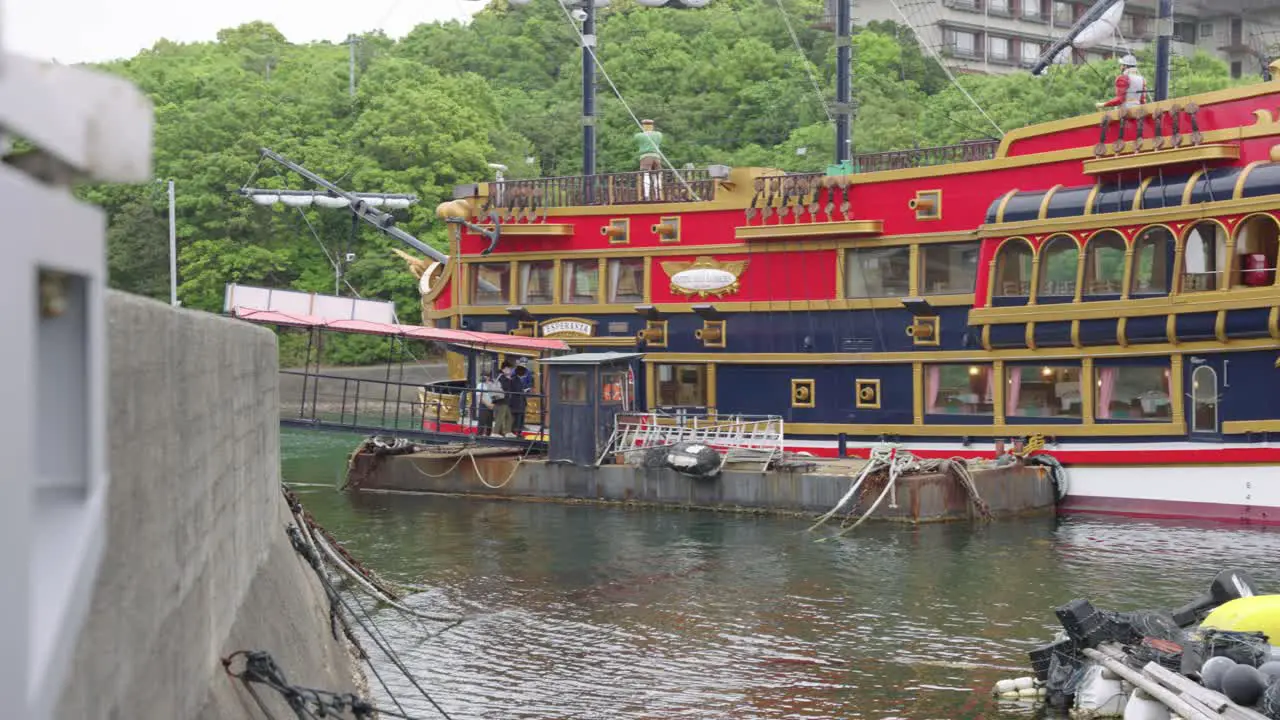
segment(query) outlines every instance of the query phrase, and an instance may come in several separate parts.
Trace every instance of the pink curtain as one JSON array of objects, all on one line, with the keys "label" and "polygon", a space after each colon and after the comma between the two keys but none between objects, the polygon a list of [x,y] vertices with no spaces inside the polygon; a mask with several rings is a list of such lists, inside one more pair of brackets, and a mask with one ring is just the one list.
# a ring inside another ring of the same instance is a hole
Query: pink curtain
[{"label": "pink curtain", "polygon": [[1100,368],[1098,372],[1098,390],[1097,417],[1104,419],[1111,419],[1111,404],[1113,399],[1115,382],[1117,374],[1117,368]]},{"label": "pink curtain", "polygon": [[1007,369],[1008,378],[1008,382],[1006,390],[1006,416],[1012,416],[1016,415],[1019,404],[1022,373],[1023,368],[1016,367]]},{"label": "pink curtain", "polygon": [[940,366],[929,366],[926,379],[927,397],[927,403],[926,412],[930,414],[936,414],[938,409],[937,402],[940,389]]}]

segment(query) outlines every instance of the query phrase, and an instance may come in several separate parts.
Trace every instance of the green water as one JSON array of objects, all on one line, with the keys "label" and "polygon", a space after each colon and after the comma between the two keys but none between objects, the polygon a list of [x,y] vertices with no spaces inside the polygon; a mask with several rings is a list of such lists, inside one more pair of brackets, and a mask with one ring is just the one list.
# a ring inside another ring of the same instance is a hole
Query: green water
[{"label": "green water", "polygon": [[[997,679],[1027,674],[1026,650],[1052,637],[1054,606],[1081,595],[1114,610],[1181,605],[1226,566],[1248,569],[1266,592],[1280,592],[1280,533],[1237,528],[1073,519],[1018,520],[977,527],[959,523],[915,528],[868,526],[840,542],[816,543],[801,521],[774,518],[399,495],[338,493],[347,454],[359,438],[303,432],[283,432],[284,474],[316,517],[357,556],[388,577],[424,588],[408,602],[424,609],[466,613],[470,620],[447,632],[382,611],[375,617],[421,682],[454,718],[999,718],[1032,716],[1027,706],[996,703],[987,692]],[[391,690],[419,717],[439,717],[401,680]]]}]

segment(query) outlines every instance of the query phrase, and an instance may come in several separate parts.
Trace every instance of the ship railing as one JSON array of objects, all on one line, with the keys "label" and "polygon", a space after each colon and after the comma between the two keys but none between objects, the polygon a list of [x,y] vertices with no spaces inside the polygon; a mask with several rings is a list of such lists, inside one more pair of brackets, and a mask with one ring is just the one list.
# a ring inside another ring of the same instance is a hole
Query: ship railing
[{"label": "ship railing", "polygon": [[783,418],[777,415],[720,415],[712,408],[661,408],[656,411],[645,413],[620,413],[615,417],[614,429],[603,458],[609,454],[620,455],[627,463],[638,463],[645,452],[654,448],[669,447],[679,443],[699,443],[714,448],[724,455],[725,462],[760,463],[763,471],[773,461],[782,457],[785,429]]},{"label": "ship railing", "polygon": [[[297,427],[352,430],[362,432],[383,432],[425,436],[473,433],[479,391],[471,388],[433,383],[428,384],[289,370],[280,370],[282,386],[280,416],[283,425]],[[537,440],[544,425],[544,404],[538,393],[521,393],[527,398],[523,426]]]},{"label": "ship railing", "polygon": [[643,171],[526,179],[508,179],[489,183],[489,203],[484,214],[493,210],[511,217],[522,213],[531,216],[546,208],[562,207],[695,202],[714,199],[715,181],[709,168],[698,169]]}]

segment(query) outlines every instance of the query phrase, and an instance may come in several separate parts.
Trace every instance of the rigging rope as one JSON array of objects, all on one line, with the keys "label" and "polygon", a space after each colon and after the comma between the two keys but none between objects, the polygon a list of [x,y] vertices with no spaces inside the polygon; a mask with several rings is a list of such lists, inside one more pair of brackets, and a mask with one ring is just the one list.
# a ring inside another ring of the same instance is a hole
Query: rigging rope
[{"label": "rigging rope", "polygon": [[[570,13],[566,3],[560,3],[559,5],[565,18],[577,36],[581,45],[586,49],[592,60],[637,127],[644,132],[643,125],[614,83],[596,54],[594,47],[587,46],[585,37]],[[653,147],[662,161],[671,171],[674,176],[695,201],[701,201],[700,197],[687,182],[682,174],[674,167],[660,147]]]},{"label": "rigging rope", "polygon": [[832,113],[813,70],[812,65],[805,54],[803,48],[793,27],[788,14],[783,4],[783,0],[774,0],[783,20],[785,26],[791,38],[820,103],[829,122],[834,120]]},{"label": "rigging rope", "polygon": [[903,12],[897,0],[890,0],[891,4],[916,36],[919,44],[929,52],[942,69],[951,82],[979,111],[1003,137],[1005,133],[1000,127],[964,87],[960,84],[951,70],[942,60],[938,53],[933,47],[926,44],[915,26]]}]

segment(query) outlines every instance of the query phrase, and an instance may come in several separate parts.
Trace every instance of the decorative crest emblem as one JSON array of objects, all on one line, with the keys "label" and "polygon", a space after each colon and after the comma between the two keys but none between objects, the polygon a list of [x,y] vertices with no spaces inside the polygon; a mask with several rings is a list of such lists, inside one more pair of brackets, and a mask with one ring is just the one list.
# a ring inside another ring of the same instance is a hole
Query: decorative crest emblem
[{"label": "decorative crest emblem", "polygon": [[728,261],[722,262],[708,256],[700,256],[691,262],[673,261],[661,262],[662,267],[669,277],[671,282],[670,290],[674,293],[702,298],[709,296],[719,297],[736,292],[740,289],[739,280],[747,265],[747,260]]}]

